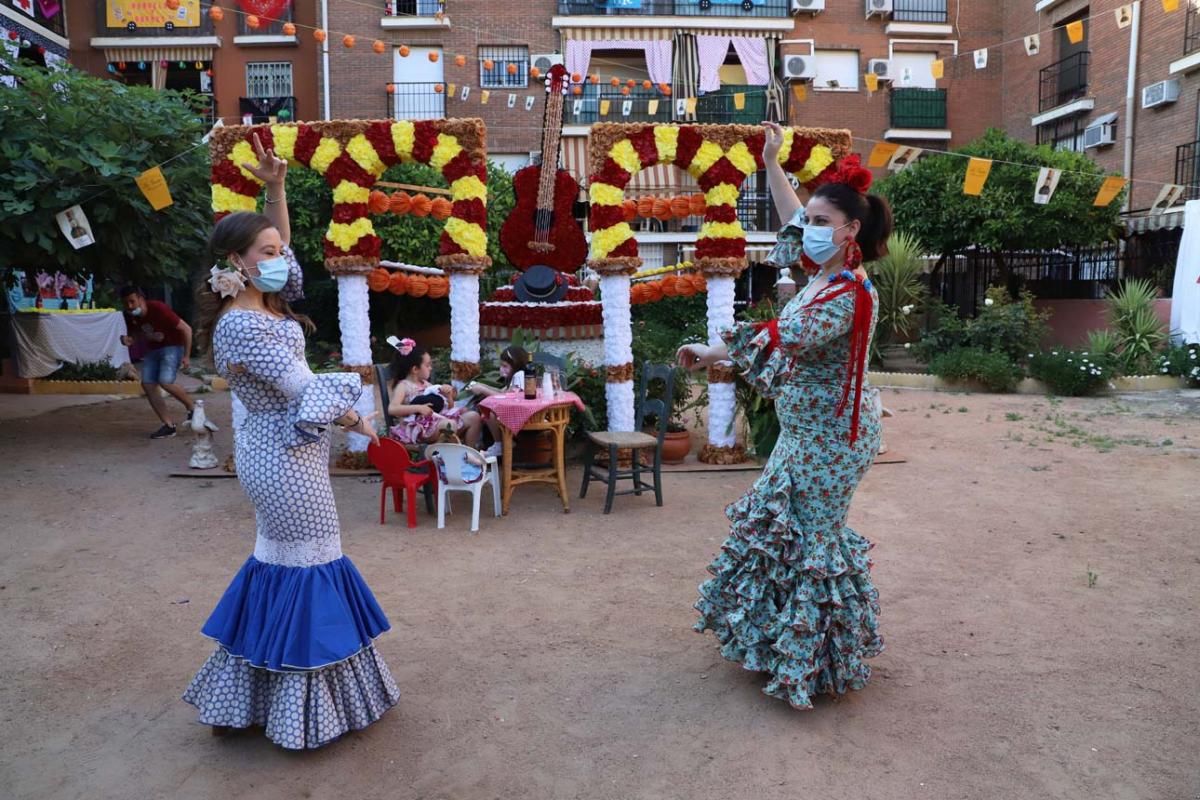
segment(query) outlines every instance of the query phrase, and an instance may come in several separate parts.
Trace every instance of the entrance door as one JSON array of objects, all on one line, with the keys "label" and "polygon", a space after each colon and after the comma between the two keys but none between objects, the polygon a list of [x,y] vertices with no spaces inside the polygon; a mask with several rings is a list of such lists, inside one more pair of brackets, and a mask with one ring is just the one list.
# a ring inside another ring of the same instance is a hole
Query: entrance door
[{"label": "entrance door", "polygon": [[[419,47],[412,47],[408,57],[402,57],[398,48],[394,51],[394,81],[390,98],[392,118],[413,120],[438,119],[445,117],[445,96],[443,52],[441,47]],[[436,60],[430,60],[430,53],[436,54]],[[443,91],[439,92],[434,88],[440,85]]]}]

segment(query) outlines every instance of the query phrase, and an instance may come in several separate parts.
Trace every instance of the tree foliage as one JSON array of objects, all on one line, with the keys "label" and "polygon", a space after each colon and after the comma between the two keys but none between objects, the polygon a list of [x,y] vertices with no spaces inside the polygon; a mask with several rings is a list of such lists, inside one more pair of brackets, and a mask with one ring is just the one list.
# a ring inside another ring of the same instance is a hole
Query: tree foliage
[{"label": "tree foliage", "polygon": [[[16,78],[16,86],[0,86],[0,268],[61,271],[78,277],[89,274],[101,279],[150,283],[185,277],[200,264],[210,224],[208,162],[205,148],[195,148],[206,130],[188,95],[95,78],[69,67],[54,71],[5,59],[2,67]],[[169,159],[175,159],[162,168],[175,204],[156,213],[134,183],[138,174]],[[77,252],[60,232],[54,214],[81,203],[96,241]]]},{"label": "tree foliage", "polygon": [[[1022,143],[993,128],[981,138],[954,152],[994,160],[981,196],[968,196],[962,190],[968,161],[964,158],[928,157],[878,183],[878,191],[891,202],[897,227],[918,238],[933,252],[947,254],[974,246],[994,252],[1094,245],[1116,238],[1120,202],[1116,200],[1101,209],[1092,205],[1105,173],[1086,155]],[[1027,165],[1064,170],[1051,200],[1046,206],[1033,203],[1038,170]]]}]

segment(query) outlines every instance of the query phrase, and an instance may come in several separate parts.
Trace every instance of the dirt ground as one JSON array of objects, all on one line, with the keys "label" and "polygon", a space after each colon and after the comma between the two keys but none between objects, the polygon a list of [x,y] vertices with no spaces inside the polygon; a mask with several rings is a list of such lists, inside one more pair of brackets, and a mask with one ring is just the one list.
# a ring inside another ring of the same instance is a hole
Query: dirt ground
[{"label": "dirt ground", "polygon": [[[722,509],[754,480],[755,472],[670,474],[662,510],[648,498],[622,497],[606,517],[598,489],[563,516],[547,487],[518,488],[508,519],[484,518],[480,535],[470,535],[461,507],[444,532],[426,515],[412,532],[394,517],[378,525],[378,484],[359,478],[335,479],[346,549],[372,586],[394,627],[378,643],[404,695],[380,723],[314,753],[287,753],[255,733],[214,740],[179,696],[211,648],[198,629],[254,543],[252,511],[236,481],[168,478],[187,462],[187,440],[148,441],[155,422],[140,398],[0,421],[0,620],[6,648],[0,694],[0,795],[15,798],[470,798],[879,798],[1200,798],[1200,693],[1197,689],[1200,586],[1200,392],[1078,400],[886,391],[888,443],[907,463],[875,466],[857,492],[850,523],[872,541],[887,647],[866,690],[802,713],[761,694],[762,679],[720,658],[714,637],[691,632],[696,588],[727,530]],[[217,421],[227,421],[228,396],[207,395]]]}]

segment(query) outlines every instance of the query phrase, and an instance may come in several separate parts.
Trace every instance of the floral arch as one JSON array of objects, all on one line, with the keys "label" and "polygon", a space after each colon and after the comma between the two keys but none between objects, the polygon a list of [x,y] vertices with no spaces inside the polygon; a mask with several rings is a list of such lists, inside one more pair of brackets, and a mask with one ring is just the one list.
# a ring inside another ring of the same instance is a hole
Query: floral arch
[{"label": "floral arch", "polygon": [[[647,167],[665,163],[684,169],[695,178],[705,195],[706,211],[696,242],[695,261],[708,286],[708,343],[719,343],[719,331],[733,324],[734,281],[746,265],[746,237],[735,211],[743,180],[763,167],[764,133],[762,127],[745,125],[664,125],[607,123],[594,125],[589,135],[591,243],[588,264],[601,275],[605,336],[606,393],[611,429],[632,431],[634,416],[632,345],[628,278],[641,266],[634,232],[624,218],[625,189],[634,174]],[[802,183],[812,185],[831,173],[839,160],[850,153],[852,139],[849,130],[813,128],[786,128],[778,162]],[[734,431],[734,372],[726,364],[709,369],[709,440],[700,458],[711,463],[741,461]]]}]

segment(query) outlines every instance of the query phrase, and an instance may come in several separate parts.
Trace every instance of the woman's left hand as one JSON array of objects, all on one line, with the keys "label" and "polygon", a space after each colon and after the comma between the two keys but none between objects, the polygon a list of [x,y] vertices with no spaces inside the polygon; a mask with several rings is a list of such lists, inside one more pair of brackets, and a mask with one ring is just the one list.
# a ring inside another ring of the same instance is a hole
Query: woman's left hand
[{"label": "woman's left hand", "polygon": [[358,423],[354,427],[350,429],[350,432],[358,433],[368,438],[372,444],[379,444],[379,438],[374,426],[374,421],[378,416],[378,412],[373,412],[366,415],[360,415]]},{"label": "woman's left hand", "polygon": [[287,161],[275,155],[272,148],[265,150],[256,132],[252,137],[252,141],[258,160],[258,164],[242,163],[243,167],[269,187],[281,187],[284,183],[288,166]]}]

